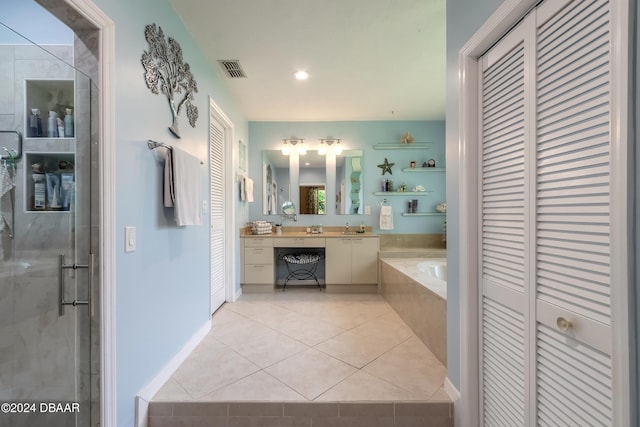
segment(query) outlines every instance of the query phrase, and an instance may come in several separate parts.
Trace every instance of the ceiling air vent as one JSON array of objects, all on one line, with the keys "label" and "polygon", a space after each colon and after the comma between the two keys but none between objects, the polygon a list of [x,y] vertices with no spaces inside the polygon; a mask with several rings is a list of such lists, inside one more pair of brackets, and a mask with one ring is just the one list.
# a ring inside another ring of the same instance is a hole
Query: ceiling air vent
[{"label": "ceiling air vent", "polygon": [[229,78],[245,78],[247,77],[238,60],[218,60],[218,61]]}]

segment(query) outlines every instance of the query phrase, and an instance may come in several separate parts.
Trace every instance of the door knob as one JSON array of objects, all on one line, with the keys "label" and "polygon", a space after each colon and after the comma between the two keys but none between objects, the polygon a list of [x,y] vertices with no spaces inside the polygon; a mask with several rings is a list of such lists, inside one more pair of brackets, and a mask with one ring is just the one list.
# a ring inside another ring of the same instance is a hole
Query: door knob
[{"label": "door knob", "polygon": [[571,322],[571,321],[568,320],[562,317],[558,317],[556,322],[557,326],[560,331],[565,332],[569,331],[572,327],[573,326]]}]

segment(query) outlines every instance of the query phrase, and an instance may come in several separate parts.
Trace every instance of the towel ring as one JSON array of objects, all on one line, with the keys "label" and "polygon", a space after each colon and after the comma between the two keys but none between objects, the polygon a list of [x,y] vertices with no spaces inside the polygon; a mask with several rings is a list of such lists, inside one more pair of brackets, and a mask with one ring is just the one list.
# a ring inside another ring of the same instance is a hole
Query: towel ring
[{"label": "towel ring", "polygon": [[386,203],[387,205],[388,201],[386,198],[382,200],[380,206],[385,206]]}]

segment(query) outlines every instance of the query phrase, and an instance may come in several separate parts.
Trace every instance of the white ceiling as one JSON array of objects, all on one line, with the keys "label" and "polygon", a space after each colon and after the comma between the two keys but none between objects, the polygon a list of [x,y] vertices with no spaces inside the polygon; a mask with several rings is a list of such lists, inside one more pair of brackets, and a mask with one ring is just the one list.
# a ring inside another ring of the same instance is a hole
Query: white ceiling
[{"label": "white ceiling", "polygon": [[[445,113],[445,0],[169,0],[226,84],[248,121],[409,120],[443,120]],[[248,78],[230,79],[222,72],[217,60],[239,60]],[[310,76],[307,81],[296,81],[292,75],[299,69],[306,70]],[[170,30],[164,29],[166,35],[171,36]]]}]

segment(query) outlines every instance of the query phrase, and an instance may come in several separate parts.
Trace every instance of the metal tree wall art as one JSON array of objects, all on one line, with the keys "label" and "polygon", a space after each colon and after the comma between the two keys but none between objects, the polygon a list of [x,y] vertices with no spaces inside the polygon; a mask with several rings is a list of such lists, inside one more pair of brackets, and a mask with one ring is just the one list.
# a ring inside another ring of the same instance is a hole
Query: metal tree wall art
[{"label": "metal tree wall art", "polygon": [[183,62],[182,49],[176,40],[170,37],[166,41],[161,27],[152,24],[145,27],[145,37],[149,45],[149,50],[143,52],[141,62],[145,70],[145,80],[148,88],[155,94],[162,94],[166,95],[171,111],[173,121],[169,131],[179,139],[178,117],[183,107],[186,107],[186,114],[190,125],[195,128],[196,121],[198,117],[198,109],[192,102],[197,91],[197,84],[188,63]]}]

